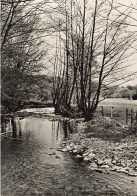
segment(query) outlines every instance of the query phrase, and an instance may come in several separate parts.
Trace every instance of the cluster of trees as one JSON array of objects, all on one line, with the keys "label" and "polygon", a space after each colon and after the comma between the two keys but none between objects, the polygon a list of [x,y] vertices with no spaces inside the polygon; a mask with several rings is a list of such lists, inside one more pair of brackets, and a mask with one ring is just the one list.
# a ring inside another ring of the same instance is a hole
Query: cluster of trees
[{"label": "cluster of trees", "polygon": [[43,65],[41,63],[41,58],[45,55],[45,51],[40,50],[42,43],[40,38],[39,25],[40,18],[38,14],[37,7],[38,5],[33,4],[33,1],[25,0],[11,0],[7,1],[3,0],[1,2],[2,13],[1,11],[1,65],[2,63],[1,70],[1,81],[2,85],[1,96],[2,108],[5,112],[9,112],[14,111],[18,109],[21,101],[29,98],[32,90],[32,85],[36,84],[33,75],[37,75]]},{"label": "cluster of trees", "polygon": [[[136,44],[137,33],[136,29],[132,29],[132,26],[137,27],[135,23],[136,19],[132,16],[132,12],[137,10],[132,6],[126,6],[114,0],[75,0],[51,1],[45,0],[41,1],[29,0],[10,0],[8,1],[2,0],[1,5],[2,11],[1,16],[1,40],[2,66],[1,70],[2,76],[1,78],[2,82],[1,100],[3,108],[6,112],[14,111],[18,109],[21,101],[31,99],[39,99],[45,102],[50,87],[54,106],[58,112],[62,113],[62,109],[70,112],[74,111],[72,103],[76,105],[76,111],[84,116],[86,121],[91,119],[96,109],[98,104],[101,100],[100,95],[104,94],[104,97],[107,97],[108,92],[116,82],[121,82],[129,76],[124,76],[124,71],[132,64],[126,63],[126,59],[136,52]],[[53,88],[51,88],[51,83],[46,81],[43,77],[38,75],[41,70],[45,68],[43,64],[42,58],[45,57],[48,46],[42,47],[45,40],[41,38],[47,32],[52,38],[56,37],[54,45],[54,58],[52,58],[53,80]],[[49,19],[44,20],[48,13]],[[46,4],[48,11],[44,8]],[[48,83],[49,88],[46,87]]]},{"label": "cluster of trees", "polygon": [[43,75],[39,74],[41,75],[33,75],[33,82],[30,86],[30,89],[28,93],[28,98],[25,100],[23,101],[27,101],[42,102],[40,103],[44,102],[48,102],[47,101],[52,103],[52,91],[51,91],[53,84],[53,78],[51,77],[45,76],[47,75]]},{"label": "cluster of trees", "polygon": [[[137,100],[137,85],[134,86],[128,85],[125,87],[122,86],[122,87],[117,86],[119,87],[114,87],[108,90],[107,94],[107,98],[125,98],[130,99]],[[102,95],[103,96],[104,96],[103,92]]]},{"label": "cluster of trees", "polygon": [[89,1],[85,0],[81,1],[75,0],[70,0],[68,1],[64,0],[58,4],[58,11],[60,15],[53,18],[54,26],[58,32],[58,38],[56,41],[56,55],[54,65],[54,76],[53,95],[54,105],[57,111],[58,112],[62,113],[63,107],[65,112],[67,111],[73,111],[72,104],[74,100],[78,111],[83,115],[86,121],[91,119],[100,101],[100,96],[103,92],[105,97],[107,97],[108,90],[117,82],[123,82],[127,75],[125,77],[121,75],[127,68],[130,64],[125,64],[126,59],[130,57],[136,50],[134,47],[136,39],[136,32],[129,30],[131,16],[130,18],[133,8],[122,5],[116,1],[100,0]]}]

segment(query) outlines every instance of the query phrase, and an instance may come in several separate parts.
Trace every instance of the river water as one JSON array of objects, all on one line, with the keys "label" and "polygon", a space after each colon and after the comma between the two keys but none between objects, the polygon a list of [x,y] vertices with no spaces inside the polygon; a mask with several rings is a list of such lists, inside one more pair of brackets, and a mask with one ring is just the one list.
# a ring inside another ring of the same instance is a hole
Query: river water
[{"label": "river water", "polygon": [[[69,137],[74,131],[65,120],[53,120],[50,114],[54,111],[51,109],[31,109],[26,112],[41,113],[48,114],[48,117],[40,117],[33,115],[28,116],[23,118],[17,117],[13,119],[4,119],[2,122],[1,155],[1,178],[2,182],[1,187],[1,196],[24,196],[28,195],[43,196],[51,195],[56,196],[79,196],[83,195],[94,196],[111,196],[115,195],[122,196],[122,195],[133,196],[137,196],[136,188],[137,184],[135,178],[127,176],[123,174],[111,173],[99,173],[88,169],[86,165],[66,153],[58,151],[61,141]],[[7,134],[4,134],[6,130]]]}]

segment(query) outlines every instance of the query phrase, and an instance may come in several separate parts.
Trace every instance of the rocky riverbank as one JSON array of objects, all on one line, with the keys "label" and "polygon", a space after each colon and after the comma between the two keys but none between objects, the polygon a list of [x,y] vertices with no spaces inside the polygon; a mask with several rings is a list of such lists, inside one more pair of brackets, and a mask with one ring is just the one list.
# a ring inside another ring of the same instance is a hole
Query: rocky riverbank
[{"label": "rocky riverbank", "polygon": [[[58,150],[63,151],[61,152],[69,153],[75,156],[79,160],[87,162],[88,167],[93,170],[100,172],[108,171],[114,171],[124,173],[131,176],[137,176],[137,137],[136,128],[131,129],[128,126],[122,125],[115,121],[109,118],[96,118],[89,122],[77,120],[77,125],[76,129],[79,131],[71,135],[69,139],[63,141],[61,146]],[[69,121],[73,124],[74,120]]]},{"label": "rocky riverbank", "polygon": [[[61,117],[60,115],[54,115],[52,107],[49,114],[48,113],[44,111],[40,113],[41,109],[37,109],[37,112],[34,113],[33,109],[29,109],[29,114],[27,110],[23,110],[14,116],[23,116],[23,117],[32,115],[33,116],[41,118],[46,117],[47,119],[49,115],[49,120],[54,121],[58,120],[60,121],[64,121],[68,122],[67,127],[69,124],[69,129],[73,130],[73,134],[70,134],[70,137],[64,140],[58,150],[67,153],[69,153],[76,157],[78,160],[86,162],[89,168],[92,170],[100,172],[109,171],[114,171],[124,173],[131,176],[137,176],[137,132],[136,127],[131,128],[125,125],[123,125],[113,119],[107,117],[103,118],[96,117],[92,120],[88,122],[84,122],[84,119],[80,118],[73,119]],[[10,118],[11,116],[6,115]]]}]

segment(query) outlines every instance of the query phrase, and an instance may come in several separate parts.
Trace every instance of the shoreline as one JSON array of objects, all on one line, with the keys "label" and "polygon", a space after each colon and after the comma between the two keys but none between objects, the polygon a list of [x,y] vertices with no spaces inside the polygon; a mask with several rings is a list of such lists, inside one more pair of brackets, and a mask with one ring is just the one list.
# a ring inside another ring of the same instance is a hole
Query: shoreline
[{"label": "shoreline", "polygon": [[[78,122],[77,127],[77,132],[72,134],[68,140],[63,141],[61,146],[58,150],[62,151],[62,152],[71,154],[81,161],[88,163],[88,166],[91,170],[100,172],[107,171],[113,171],[117,172],[124,173],[130,176],[137,176],[137,131],[129,128],[128,126],[124,126],[120,124],[112,119],[108,118],[100,118],[96,117],[96,118],[88,122]],[[75,120],[70,119],[70,122]]]},{"label": "shoreline", "polygon": [[53,113],[48,114],[46,113],[39,113],[29,112],[25,111],[20,111],[13,114],[7,114],[6,117],[24,117],[31,116],[43,118],[49,118],[52,120],[60,120],[67,121],[70,125],[73,131],[73,132],[68,139],[63,141],[59,149],[58,150],[64,153],[68,153],[74,156],[79,160],[88,163],[88,167],[92,170],[100,172],[107,171],[114,171],[127,174],[130,176],[137,176],[137,133],[136,126],[132,129],[126,125],[121,124],[120,122],[115,120],[108,117],[103,117],[95,116],[92,120],[88,122],[84,122],[84,118],[73,118],[75,119],[63,117],[60,115],[56,115]]}]

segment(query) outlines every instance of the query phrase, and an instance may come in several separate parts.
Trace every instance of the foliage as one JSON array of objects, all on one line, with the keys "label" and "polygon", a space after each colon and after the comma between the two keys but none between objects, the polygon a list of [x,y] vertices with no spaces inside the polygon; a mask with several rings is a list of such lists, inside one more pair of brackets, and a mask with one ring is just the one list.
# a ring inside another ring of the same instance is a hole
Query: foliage
[{"label": "foliage", "polygon": [[2,15],[1,38],[2,60],[1,59],[2,65],[1,69],[2,77],[1,76],[2,83],[2,104],[4,108],[4,111],[9,112],[17,110],[20,106],[20,102],[25,99],[28,99],[31,91],[31,88],[34,83],[34,79],[33,75],[37,73],[41,70],[42,65],[40,59],[45,55],[45,51],[38,50],[42,43],[42,41],[35,36],[39,35],[38,29],[39,19],[36,8],[32,7],[30,2],[26,0],[23,1],[12,1],[10,2],[2,1]]},{"label": "foliage", "polygon": [[[137,100],[137,85],[134,86],[128,85],[125,87],[119,87],[121,86],[110,88],[107,92],[107,98],[125,98],[130,99]],[[102,94],[103,98],[105,95],[106,91],[105,94],[103,91]]]}]

